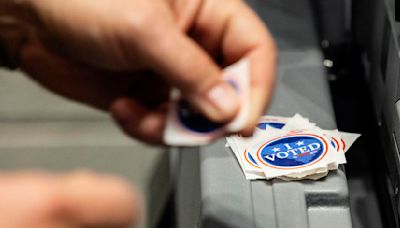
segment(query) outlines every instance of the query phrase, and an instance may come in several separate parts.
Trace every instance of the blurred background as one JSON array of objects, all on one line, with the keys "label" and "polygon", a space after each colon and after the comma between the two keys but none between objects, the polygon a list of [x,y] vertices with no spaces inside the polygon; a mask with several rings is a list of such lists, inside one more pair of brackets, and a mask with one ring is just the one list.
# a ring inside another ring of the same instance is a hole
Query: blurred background
[{"label": "blurred background", "polygon": [[0,170],[7,170],[36,169],[60,172],[78,169],[89,169],[95,171],[111,173],[125,177],[142,193],[145,200],[145,215],[139,227],[153,227],[160,216],[170,189],[169,175],[170,173],[168,155],[163,148],[155,148],[144,145],[125,136],[112,121],[108,114],[65,99],[49,92],[21,73],[1,69],[0,74]]}]

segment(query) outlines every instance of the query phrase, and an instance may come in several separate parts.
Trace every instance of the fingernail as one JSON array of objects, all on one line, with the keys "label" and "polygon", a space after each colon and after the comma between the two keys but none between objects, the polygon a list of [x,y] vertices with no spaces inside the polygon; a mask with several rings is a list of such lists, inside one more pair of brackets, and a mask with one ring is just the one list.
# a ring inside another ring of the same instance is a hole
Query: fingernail
[{"label": "fingernail", "polygon": [[234,115],[237,110],[239,106],[239,98],[236,92],[232,86],[227,83],[223,81],[222,81],[216,85],[209,90],[207,95],[209,100],[213,103],[220,112],[222,112],[225,117],[230,117]]}]

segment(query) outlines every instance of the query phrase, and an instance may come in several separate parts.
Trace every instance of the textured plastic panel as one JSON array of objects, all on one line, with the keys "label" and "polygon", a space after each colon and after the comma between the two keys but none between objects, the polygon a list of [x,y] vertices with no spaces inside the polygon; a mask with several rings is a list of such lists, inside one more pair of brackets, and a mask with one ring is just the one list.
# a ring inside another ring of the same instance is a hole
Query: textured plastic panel
[{"label": "textured plastic panel", "polygon": [[[284,182],[279,180],[265,181],[246,181],[238,163],[229,148],[224,148],[225,140],[221,140],[215,143],[201,148],[181,149],[180,168],[177,183],[178,228],[195,227],[261,227],[280,228],[337,227],[346,228],[351,227],[351,218],[349,208],[347,182],[343,169],[331,173],[324,179],[317,181]],[[271,1],[250,1],[251,4],[267,23],[277,41],[280,52],[276,89],[272,103],[268,111],[269,114],[288,116],[299,113],[309,118],[323,128],[335,128],[334,116],[325,72],[322,66],[322,56],[318,50],[309,1]]]}]

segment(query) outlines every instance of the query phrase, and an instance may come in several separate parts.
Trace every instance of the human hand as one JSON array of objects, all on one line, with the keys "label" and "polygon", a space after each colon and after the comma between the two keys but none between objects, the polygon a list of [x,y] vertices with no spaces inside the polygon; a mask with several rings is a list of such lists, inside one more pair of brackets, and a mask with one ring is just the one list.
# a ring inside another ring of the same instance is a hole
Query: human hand
[{"label": "human hand", "polygon": [[85,172],[81,171],[64,175],[52,175],[39,172],[0,173],[0,178],[0,227],[17,228],[67,228],[90,227],[128,227],[133,224],[139,218],[139,210],[140,204],[129,185],[124,181],[116,177]]},{"label": "human hand", "polygon": [[264,110],[272,90],[275,68],[275,48],[273,40],[262,23],[246,4],[239,0],[118,0],[89,1],[72,0],[68,1],[54,0],[20,0],[19,2],[27,13],[23,16],[33,27],[32,39],[22,49],[21,68],[38,81],[54,91],[63,95],[110,111],[123,128],[129,135],[150,143],[162,143],[162,134],[165,123],[166,109],[165,103],[168,97],[168,92],[171,87],[178,87],[187,101],[202,112],[212,121],[225,122],[233,118],[237,112],[239,107],[237,96],[232,88],[222,80],[221,67],[230,65],[242,58],[250,59],[251,89],[251,114],[246,128],[240,134],[249,135]]}]

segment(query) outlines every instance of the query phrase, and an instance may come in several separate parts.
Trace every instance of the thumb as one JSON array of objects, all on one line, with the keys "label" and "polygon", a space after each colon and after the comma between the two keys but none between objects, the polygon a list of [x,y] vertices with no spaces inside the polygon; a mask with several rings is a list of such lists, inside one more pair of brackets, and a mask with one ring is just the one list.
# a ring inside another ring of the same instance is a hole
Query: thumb
[{"label": "thumb", "polygon": [[180,90],[184,98],[195,108],[199,110],[210,119],[217,122],[222,122],[227,121],[233,118],[238,110],[239,106],[239,101],[238,96],[230,84],[223,80],[223,74],[221,70],[204,50],[185,34],[175,29],[170,29],[165,36],[166,38],[155,44],[153,43],[147,48],[148,60],[149,66],[174,86]]}]

